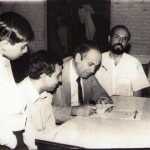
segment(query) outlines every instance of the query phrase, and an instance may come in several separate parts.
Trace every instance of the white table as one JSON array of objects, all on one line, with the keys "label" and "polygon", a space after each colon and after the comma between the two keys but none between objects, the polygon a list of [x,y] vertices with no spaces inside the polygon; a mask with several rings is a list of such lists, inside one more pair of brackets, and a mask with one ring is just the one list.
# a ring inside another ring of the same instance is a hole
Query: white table
[{"label": "white table", "polygon": [[77,146],[85,148],[134,148],[149,147],[150,149],[150,141],[149,143],[150,137],[150,99],[146,98],[134,97],[126,97],[118,96],[116,97],[112,97],[116,106],[115,110],[120,110],[120,109],[132,111],[137,110],[139,114],[140,113],[141,113],[139,118],[137,119],[122,119],[116,117],[112,118],[106,117],[108,118],[102,118],[96,115],[93,117],[77,117],[65,123],[59,127],[54,135],[55,136],[46,136],[39,138],[41,140],[54,142]]}]

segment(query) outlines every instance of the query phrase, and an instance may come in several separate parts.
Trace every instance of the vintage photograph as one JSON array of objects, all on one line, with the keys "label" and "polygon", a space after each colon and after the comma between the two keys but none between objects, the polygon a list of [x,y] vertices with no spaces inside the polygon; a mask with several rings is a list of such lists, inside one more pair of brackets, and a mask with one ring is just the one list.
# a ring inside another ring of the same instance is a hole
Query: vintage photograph
[{"label": "vintage photograph", "polygon": [[118,149],[150,149],[150,43],[150,0],[0,0],[0,150],[69,150]]}]

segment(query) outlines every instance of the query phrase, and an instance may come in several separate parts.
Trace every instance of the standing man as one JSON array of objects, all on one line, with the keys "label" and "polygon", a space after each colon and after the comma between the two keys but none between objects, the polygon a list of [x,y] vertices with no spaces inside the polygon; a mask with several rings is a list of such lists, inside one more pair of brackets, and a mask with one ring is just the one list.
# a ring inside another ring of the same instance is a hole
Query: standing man
[{"label": "standing man", "polygon": [[145,74],[142,66],[140,62],[134,57],[126,53],[126,52],[129,42],[131,36],[129,31],[127,27],[123,25],[118,25],[114,27],[113,27],[110,33],[109,37],[110,49],[109,51],[102,54],[102,64],[96,74],[96,77],[100,83],[108,93],[111,97],[113,95],[134,96],[141,96],[141,90],[145,88],[150,86],[150,85]]},{"label": "standing man", "polygon": [[74,57],[64,61],[63,65],[62,78],[62,84],[57,90],[53,100],[56,119],[59,121],[64,121],[69,119],[72,115],[75,116],[87,116],[92,114],[96,112],[95,107],[91,106],[91,103],[95,103],[103,97],[104,98],[105,96],[105,102],[108,103],[112,103],[112,102],[108,95],[105,91],[99,84],[95,77],[93,75],[99,66],[101,62],[101,53],[97,45],[90,41],[88,41],[85,43],[80,45],[76,50]]},{"label": "standing man", "polygon": [[34,38],[34,34],[31,26],[29,22],[22,16],[16,13],[12,12],[6,12],[0,15],[0,145],[4,145],[9,147],[9,148],[13,149],[17,146],[17,141],[16,137],[13,132],[16,131],[22,130],[24,125],[25,119],[22,114],[22,102],[21,98],[18,93],[16,84],[14,80],[10,63],[10,60],[14,60],[18,58],[28,51],[28,42],[32,40]]}]

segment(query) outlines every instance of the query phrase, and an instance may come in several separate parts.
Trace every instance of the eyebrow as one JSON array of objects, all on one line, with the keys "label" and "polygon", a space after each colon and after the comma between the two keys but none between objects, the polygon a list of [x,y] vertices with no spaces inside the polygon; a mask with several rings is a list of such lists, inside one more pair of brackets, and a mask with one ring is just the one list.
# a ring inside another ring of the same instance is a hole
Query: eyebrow
[{"label": "eyebrow", "polygon": [[128,38],[128,36],[121,37],[120,35],[116,34],[113,35],[116,36],[123,38]]}]

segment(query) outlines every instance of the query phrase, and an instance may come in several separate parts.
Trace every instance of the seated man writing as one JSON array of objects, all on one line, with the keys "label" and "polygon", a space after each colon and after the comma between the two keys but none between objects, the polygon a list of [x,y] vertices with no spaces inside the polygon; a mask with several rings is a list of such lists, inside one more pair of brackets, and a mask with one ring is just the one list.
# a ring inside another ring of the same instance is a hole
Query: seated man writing
[{"label": "seated man writing", "polygon": [[68,120],[72,116],[88,116],[96,112],[96,109],[91,104],[95,103],[102,98],[105,97],[105,103],[112,103],[112,101],[108,95],[105,91],[97,81],[95,77],[93,75],[99,66],[101,62],[101,53],[97,45],[91,41],[87,41],[87,42],[82,44],[77,48],[75,53],[73,57],[69,59],[65,59],[63,63],[62,78],[62,85],[58,88],[54,97],[53,98],[53,106],[55,114],[56,119],[58,123],[61,122]]},{"label": "seated man writing", "polygon": [[27,118],[25,127],[25,131],[23,135],[24,141],[28,148],[33,150],[37,148],[35,144],[35,138],[37,134],[46,132],[50,130],[51,131],[54,129],[55,125],[55,118],[54,118],[51,104],[52,98],[52,94],[58,86],[60,82],[61,76],[62,67],[60,65],[56,64],[49,64],[45,61],[43,57],[43,53],[39,52],[38,53],[31,56],[31,62],[29,70],[29,76],[27,77],[21,82],[18,85],[20,92],[24,98],[24,105],[26,105],[26,114]]}]

